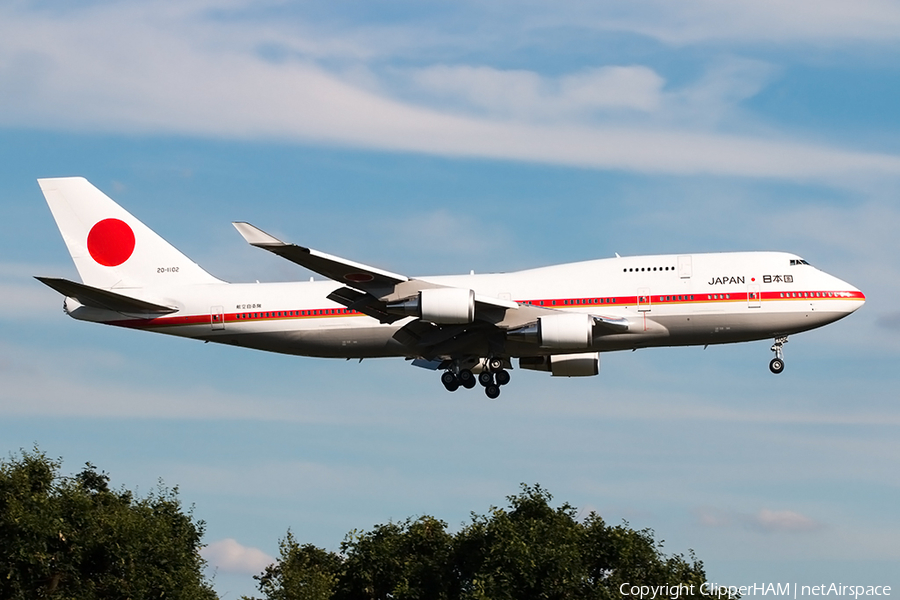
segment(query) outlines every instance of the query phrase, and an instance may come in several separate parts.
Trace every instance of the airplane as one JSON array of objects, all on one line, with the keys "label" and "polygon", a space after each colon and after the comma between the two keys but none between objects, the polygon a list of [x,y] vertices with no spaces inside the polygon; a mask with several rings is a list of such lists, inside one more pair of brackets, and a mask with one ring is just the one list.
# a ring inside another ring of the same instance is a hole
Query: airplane
[{"label": "airplane", "polygon": [[521,369],[541,371],[560,377],[597,376],[602,352],[655,347],[709,345],[773,339],[771,373],[784,371],[783,347],[789,336],[830,324],[861,308],[866,298],[859,289],[814,267],[797,255],[781,252],[740,252],[614,257],[504,273],[410,277],[285,242],[248,223],[232,223],[248,244],[266,250],[327,278],[323,281],[264,283],[226,283],[208,273],[82,177],[38,179],[39,184],[83,282],[35,277],[64,296],[64,311],[74,319],[292,355],[353,359],[402,356],[418,366],[441,371],[441,382],[448,391],[482,385],[488,398],[498,398],[501,387],[509,383],[514,358]]}]

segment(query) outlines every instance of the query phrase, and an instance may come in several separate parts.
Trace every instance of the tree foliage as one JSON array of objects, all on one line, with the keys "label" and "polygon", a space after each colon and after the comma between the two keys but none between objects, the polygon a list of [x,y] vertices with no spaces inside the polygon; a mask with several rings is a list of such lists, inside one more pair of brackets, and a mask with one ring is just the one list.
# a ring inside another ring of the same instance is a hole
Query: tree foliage
[{"label": "tree foliage", "polygon": [[274,600],[326,600],[332,597],[337,579],[336,575],[341,568],[341,559],[337,555],[318,548],[311,544],[299,545],[290,530],[285,538],[280,543],[280,556],[279,561],[268,566],[262,574],[254,577],[259,583],[259,588],[267,598]]},{"label": "tree foliage", "polygon": [[420,600],[586,599],[621,600],[620,586],[625,583],[644,585],[693,585],[694,597],[700,597],[699,586],[706,580],[702,563],[693,556],[666,556],[650,530],[633,530],[626,524],[609,526],[595,512],[579,522],[575,508],[566,503],[556,509],[550,506],[551,495],[539,486],[524,486],[518,495],[508,496],[508,508],[492,507],[486,515],[473,514],[470,522],[454,535],[448,532],[446,523],[429,516],[376,526],[371,532],[350,532],[336,554],[308,544],[300,547],[290,532],[282,542],[279,560],[256,578],[266,600],[324,599],[341,600],[395,599]]},{"label": "tree foliage", "polygon": [[146,497],[135,497],[130,491],[110,489],[108,476],[89,463],[74,478],[59,475],[60,463],[36,449],[0,463],[0,598],[11,600],[43,598],[92,599],[215,599],[215,595],[202,573],[204,562],[199,553],[204,524],[183,511],[175,488],[170,490],[160,486]]}]

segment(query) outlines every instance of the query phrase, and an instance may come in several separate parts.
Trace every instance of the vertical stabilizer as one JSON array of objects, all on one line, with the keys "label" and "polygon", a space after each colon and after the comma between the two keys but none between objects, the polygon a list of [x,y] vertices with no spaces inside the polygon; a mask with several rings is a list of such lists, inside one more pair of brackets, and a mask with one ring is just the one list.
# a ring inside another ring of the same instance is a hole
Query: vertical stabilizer
[{"label": "vertical stabilizer", "polygon": [[209,274],[82,177],[38,179],[39,184],[83,282],[90,286],[108,289],[120,289],[222,282]]}]

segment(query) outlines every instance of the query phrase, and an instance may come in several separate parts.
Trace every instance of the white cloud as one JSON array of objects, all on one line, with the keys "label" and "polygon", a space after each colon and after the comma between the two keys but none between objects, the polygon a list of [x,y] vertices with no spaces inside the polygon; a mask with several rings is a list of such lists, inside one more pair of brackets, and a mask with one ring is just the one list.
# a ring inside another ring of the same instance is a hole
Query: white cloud
[{"label": "white cloud", "polygon": [[663,97],[660,118],[663,122],[710,129],[723,124],[747,128],[748,122],[758,125],[748,112],[740,110],[740,103],[758,94],[775,76],[777,69],[772,65],[763,61],[732,57],[716,60],[699,79],[678,89],[668,90]]},{"label": "white cloud", "polygon": [[256,548],[245,546],[231,538],[212,542],[201,550],[201,554],[211,566],[225,572],[244,574],[260,574],[266,567],[274,562],[274,558]]},{"label": "white cloud", "polygon": [[725,527],[731,525],[733,521],[732,516],[725,511],[713,508],[705,507],[695,511],[697,520],[699,524],[708,527]]},{"label": "white cloud", "polygon": [[413,84],[441,99],[449,97],[457,99],[470,108],[484,109],[491,114],[502,118],[556,120],[588,115],[598,110],[623,109],[645,112],[658,108],[664,80],[651,69],[643,66],[610,66],[590,69],[553,79],[547,78],[529,70],[501,70],[485,66],[479,67],[439,65],[411,72]]},{"label": "white cloud", "polygon": [[561,77],[559,81],[559,102],[570,110],[588,110],[600,108],[621,108],[645,111],[651,111],[660,105],[660,92],[664,82],[663,78],[647,66],[616,66],[600,67]]},{"label": "white cloud", "polygon": [[832,45],[836,43],[896,41],[900,36],[900,6],[889,0],[862,0],[850,3],[842,0],[797,0],[790,2],[775,0],[736,0],[728,2],[713,0],[689,0],[678,2],[662,0],[637,0],[632,2],[604,3],[593,4],[574,1],[552,4],[552,10],[535,1],[525,10],[519,8],[535,29],[566,26],[609,31],[624,31],[646,35],[670,44],[693,44],[725,41],[731,43],[808,43]]},{"label": "white cloud", "polygon": [[823,526],[816,521],[806,516],[796,512],[787,510],[779,510],[762,509],[752,516],[751,522],[756,526],[767,532],[785,532],[792,533],[813,531],[821,528]]},{"label": "white cloud", "polygon": [[696,517],[699,524],[708,527],[717,528],[738,526],[768,533],[802,533],[815,531],[823,528],[822,524],[813,519],[795,511],[785,510],[773,510],[764,508],[752,514],[718,509],[709,507],[704,507],[695,511]]},{"label": "white cloud", "polygon": [[[668,122],[604,125],[581,119],[601,109],[660,110],[666,107],[660,75],[640,65],[603,67],[547,79],[528,71],[502,71],[486,67],[432,67],[419,71],[419,81],[433,91],[451,93],[481,114],[399,100],[364,64],[328,69],[301,48],[274,61],[258,49],[285,36],[283,28],[248,18],[235,23],[208,17],[203,4],[177,8],[175,4],[147,5],[125,2],[57,15],[0,8],[0,102],[3,106],[0,125],[120,132],[171,133],[218,137],[276,139],[435,154],[529,161],[597,168],[684,174],[704,173],[811,180],[843,181],[852,176],[900,175],[900,156],[852,151],[792,140],[710,132],[685,115],[714,115],[755,91],[766,77],[765,65],[735,64],[670,97],[674,117]],[[548,113],[567,117],[551,125],[542,120]]]},{"label": "white cloud", "polygon": [[723,57],[714,61],[697,80],[673,88],[657,71],[641,65],[595,67],[550,78],[529,70],[501,70],[486,66],[440,65],[409,71],[411,87],[420,94],[425,93],[429,102],[453,112],[525,124],[549,123],[588,125],[616,124],[620,127],[641,125],[645,131],[651,123],[658,129],[673,128],[711,130],[720,125],[738,123],[746,130],[748,121],[755,122],[745,111],[740,111],[740,103],[758,94],[773,78],[777,69],[769,63],[737,57]]}]

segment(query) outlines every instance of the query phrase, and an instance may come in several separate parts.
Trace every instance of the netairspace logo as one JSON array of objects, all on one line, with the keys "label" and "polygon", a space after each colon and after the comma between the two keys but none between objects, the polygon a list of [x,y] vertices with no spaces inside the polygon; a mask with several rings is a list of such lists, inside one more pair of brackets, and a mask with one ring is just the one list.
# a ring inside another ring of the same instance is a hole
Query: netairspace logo
[{"label": "netairspace logo", "polygon": [[891,596],[891,586],[844,585],[840,583],[816,585],[799,585],[795,583],[779,583],[755,584],[740,586],[729,586],[706,582],[695,593],[695,585],[680,584],[653,586],[626,583],[620,586],[619,591],[622,596],[634,597],[640,600],[650,600],[667,598],[671,600],[677,600],[682,597],[698,594],[719,599],[748,596],[787,596],[795,599],[805,596],[839,596],[852,597],[856,600],[862,596]]}]

